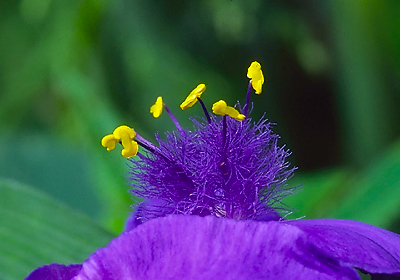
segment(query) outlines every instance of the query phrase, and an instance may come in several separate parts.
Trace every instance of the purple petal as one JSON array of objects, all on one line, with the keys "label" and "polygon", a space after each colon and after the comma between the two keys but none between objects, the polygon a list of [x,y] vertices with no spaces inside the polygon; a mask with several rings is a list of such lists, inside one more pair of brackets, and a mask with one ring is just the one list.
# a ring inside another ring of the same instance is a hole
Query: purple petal
[{"label": "purple petal", "polygon": [[354,267],[371,274],[387,274],[400,276],[400,235],[390,232],[374,226],[354,221],[346,220],[322,219],[320,220],[308,220],[288,221],[287,223],[298,227],[309,235],[309,240],[312,242],[327,254],[347,265]]},{"label": "purple petal", "polygon": [[80,264],[72,264],[67,266],[58,264],[49,264],[51,265],[46,265],[38,268],[29,274],[25,280],[70,280],[78,274],[78,273],[81,269],[82,265]]},{"label": "purple petal", "polygon": [[172,215],[162,218],[153,219],[118,237],[105,248],[99,250],[85,261],[79,274],[74,280],[141,279],[272,279],[360,279],[354,269],[343,267],[333,259],[325,255],[314,246],[308,242],[306,234],[296,227],[280,222],[237,221],[209,216],[205,217],[177,215]]}]

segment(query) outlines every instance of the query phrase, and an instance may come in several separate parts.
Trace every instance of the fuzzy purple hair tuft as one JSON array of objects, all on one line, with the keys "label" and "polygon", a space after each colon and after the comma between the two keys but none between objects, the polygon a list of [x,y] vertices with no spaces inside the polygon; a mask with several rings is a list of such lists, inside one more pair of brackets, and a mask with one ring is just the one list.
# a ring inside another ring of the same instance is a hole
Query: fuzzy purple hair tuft
[{"label": "fuzzy purple hair tuft", "polygon": [[277,213],[284,214],[290,212],[289,208],[280,201],[285,197],[293,193],[295,188],[287,188],[286,183],[295,168],[291,168],[286,159],[291,153],[283,147],[279,147],[277,143],[279,136],[272,132],[270,123],[263,117],[257,122],[253,123],[250,117],[241,122],[226,116],[212,116],[210,124],[203,118],[192,118],[193,131],[186,130],[182,131],[167,132],[164,140],[157,133],[156,138],[159,145],[159,153],[140,154],[138,160],[130,159],[131,165],[128,177],[133,187],[131,193],[146,200],[137,206],[135,216],[137,225],[151,219],[172,214],[198,215],[203,216],[210,215],[241,220],[278,220],[282,217]]}]

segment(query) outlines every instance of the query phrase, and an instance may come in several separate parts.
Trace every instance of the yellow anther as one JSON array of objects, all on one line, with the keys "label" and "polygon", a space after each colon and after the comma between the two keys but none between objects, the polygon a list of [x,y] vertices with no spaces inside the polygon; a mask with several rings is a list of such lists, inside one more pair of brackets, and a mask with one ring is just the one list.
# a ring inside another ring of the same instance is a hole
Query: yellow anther
[{"label": "yellow anther", "polygon": [[123,125],[118,127],[114,130],[113,134],[115,138],[115,139],[122,140],[122,139],[127,137],[131,139],[133,139],[135,136],[136,135],[133,129],[125,125]]},{"label": "yellow anther", "polygon": [[113,134],[109,134],[109,135],[104,136],[101,141],[102,146],[108,149],[106,150],[109,151],[110,151],[114,149],[118,140],[114,138],[114,136]]},{"label": "yellow anther", "polygon": [[248,67],[247,77],[251,79],[253,89],[255,90],[256,94],[261,94],[262,90],[262,86],[264,83],[264,77],[262,72],[260,63],[257,62],[257,61],[253,61],[255,62],[252,62],[249,68]]},{"label": "yellow anther", "polygon": [[116,128],[112,134],[107,135],[103,137],[101,142],[102,146],[107,148],[107,151],[112,151],[115,147],[116,143],[120,142],[124,148],[121,153],[124,157],[128,158],[136,155],[138,151],[138,146],[137,142],[133,140],[136,134],[133,129],[127,126],[123,125]]},{"label": "yellow anther", "polygon": [[129,158],[136,155],[138,151],[138,147],[139,149],[137,142],[132,140],[130,141],[124,141],[124,139],[122,139],[122,144],[124,148],[121,152],[122,156],[126,157],[124,158]]},{"label": "yellow anther", "polygon": [[116,128],[113,133],[115,139],[121,140],[121,143],[124,148],[121,153],[124,157],[128,158],[136,155],[138,150],[138,144],[132,139],[134,138],[136,134],[133,129],[125,125],[123,125]]},{"label": "yellow anther", "polygon": [[163,109],[163,101],[161,96],[159,96],[156,101],[155,104],[150,107],[150,113],[152,113],[154,118],[158,118],[162,113]]},{"label": "yellow anther", "polygon": [[197,102],[197,98],[200,98],[201,94],[206,90],[206,85],[204,84],[199,84],[188,96],[185,100],[181,103],[180,108],[183,110],[187,109],[191,107]]},{"label": "yellow anther", "polygon": [[212,109],[213,113],[219,115],[228,115],[233,118],[239,121],[241,121],[245,119],[245,115],[239,113],[236,109],[232,107],[227,105],[225,101],[221,100],[213,104]]}]

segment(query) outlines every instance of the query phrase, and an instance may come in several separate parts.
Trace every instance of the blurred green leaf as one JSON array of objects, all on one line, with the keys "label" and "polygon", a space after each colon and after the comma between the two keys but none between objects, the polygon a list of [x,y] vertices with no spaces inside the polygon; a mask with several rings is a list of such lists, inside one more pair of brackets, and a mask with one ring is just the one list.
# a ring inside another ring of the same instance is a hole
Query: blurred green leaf
[{"label": "blurred green leaf", "polygon": [[329,169],[308,173],[295,173],[294,178],[290,180],[288,186],[293,187],[300,185],[299,192],[284,199],[284,201],[288,206],[293,207],[295,211],[294,215],[295,217],[290,216],[289,218],[301,217],[304,216],[307,218],[321,218],[326,216],[336,205],[343,195],[342,187],[349,176],[349,172],[344,169],[334,168],[336,169]]},{"label": "blurred green leaf", "polygon": [[397,143],[387,150],[383,157],[372,161],[370,166],[356,176],[346,185],[349,189],[346,199],[334,209],[330,215],[331,217],[357,220],[367,223],[387,228],[398,216],[400,212],[400,140]]},{"label": "blurred green leaf", "polygon": [[[393,138],[393,128],[397,119],[393,117],[393,112],[398,108],[392,108],[391,104],[392,100],[388,91],[388,82],[383,79],[384,67],[381,62],[383,58],[379,43],[376,39],[374,31],[379,33],[382,29],[376,30],[377,21],[376,13],[382,9],[384,1],[351,1],[342,0],[338,1],[331,1],[332,15],[332,24],[335,30],[334,34],[337,44],[341,69],[338,73],[338,94],[341,113],[344,119],[343,130],[345,137],[343,147],[346,159],[354,166],[365,166],[369,160],[383,151],[385,147]],[[373,128],[379,128],[379,133]]]},{"label": "blurred green leaf", "polygon": [[0,180],[0,279],[7,280],[22,279],[34,269],[39,266],[54,262],[67,264],[83,262],[86,258],[98,248],[104,246],[109,243],[113,236],[88,218],[70,209],[62,204],[43,194],[19,183],[7,180]]},{"label": "blurred green leaf", "polygon": [[5,160],[0,160],[0,178],[3,177],[16,180],[20,182],[34,187],[45,192],[60,201],[92,218],[99,219],[103,210],[103,206],[97,197],[98,190],[95,187],[95,183],[91,177],[91,157],[83,147],[75,147],[69,143],[47,133],[40,133],[29,131],[25,131],[23,136],[17,133],[13,133],[3,130],[1,135],[8,134],[10,135],[0,140],[0,158]]},{"label": "blurred green leaf", "polygon": [[[99,215],[107,227],[115,233],[121,232],[132,202],[131,196],[128,192],[129,187],[126,184],[126,179],[124,175],[127,171],[126,160],[121,157],[119,153],[108,153],[100,144],[101,138],[106,134],[111,132],[117,126],[124,123],[107,100],[101,98],[97,98],[97,94],[102,93],[102,91],[98,84],[94,84],[92,80],[76,71],[71,71],[68,75],[68,79],[64,80],[60,78],[56,83],[60,93],[68,104],[62,125],[62,132],[77,141],[88,152],[90,161],[89,166],[95,192],[101,202],[103,207],[99,210]],[[135,124],[134,128],[141,132],[140,126]],[[131,125],[131,122],[125,122]]]}]

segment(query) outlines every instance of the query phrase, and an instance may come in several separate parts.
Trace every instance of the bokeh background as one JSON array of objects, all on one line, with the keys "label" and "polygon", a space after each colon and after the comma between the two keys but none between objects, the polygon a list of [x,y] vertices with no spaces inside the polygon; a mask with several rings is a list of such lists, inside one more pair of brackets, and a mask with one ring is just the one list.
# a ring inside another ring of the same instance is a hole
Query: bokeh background
[{"label": "bokeh background", "polygon": [[[274,130],[282,136],[279,144],[286,145],[293,153],[289,160],[299,168],[288,185],[302,185],[302,192],[284,200],[295,210],[291,217],[355,219],[400,232],[400,12],[400,1],[346,0],[308,1],[216,0],[189,1],[121,0],[75,0],[63,1],[41,0],[0,1],[0,177],[5,178],[0,199],[0,228],[4,233],[0,248],[9,253],[15,249],[5,247],[5,243],[13,244],[13,236],[24,230],[24,238],[30,238],[40,226],[40,222],[27,226],[19,223],[15,218],[28,213],[36,213],[27,220],[56,219],[67,228],[74,227],[52,213],[51,207],[37,211],[39,197],[70,210],[83,219],[93,220],[98,228],[118,235],[133,203],[126,182],[127,163],[118,152],[108,153],[100,144],[100,139],[121,124],[128,124],[152,141],[155,132],[174,129],[167,115],[155,120],[149,113],[149,108],[160,94],[182,124],[190,127],[189,116],[201,113],[200,105],[183,112],[178,106],[197,84],[206,83],[208,88],[203,99],[209,107],[217,100],[224,99],[231,104],[245,99],[248,80],[246,76],[247,68],[254,59],[261,63],[267,80],[262,96],[251,96],[255,103],[253,117],[258,118],[265,112],[271,122],[277,123]],[[33,261],[22,269],[34,266]],[[13,279],[10,273],[5,279]]]}]

